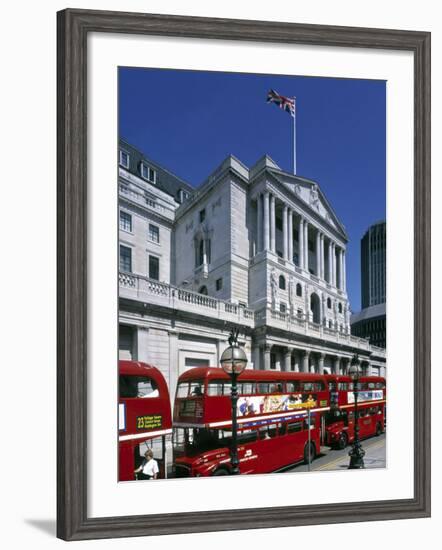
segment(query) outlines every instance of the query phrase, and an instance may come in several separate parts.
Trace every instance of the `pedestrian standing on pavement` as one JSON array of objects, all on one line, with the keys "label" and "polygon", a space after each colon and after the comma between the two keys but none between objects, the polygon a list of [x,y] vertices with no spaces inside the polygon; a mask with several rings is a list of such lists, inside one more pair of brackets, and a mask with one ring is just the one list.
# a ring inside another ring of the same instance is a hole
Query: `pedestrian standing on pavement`
[{"label": "pedestrian standing on pavement", "polygon": [[145,456],[139,468],[138,468],[133,472],[138,475],[137,479],[146,479],[150,480],[153,479],[157,479],[159,471],[158,463],[153,457],[153,453],[150,449],[146,451]]}]

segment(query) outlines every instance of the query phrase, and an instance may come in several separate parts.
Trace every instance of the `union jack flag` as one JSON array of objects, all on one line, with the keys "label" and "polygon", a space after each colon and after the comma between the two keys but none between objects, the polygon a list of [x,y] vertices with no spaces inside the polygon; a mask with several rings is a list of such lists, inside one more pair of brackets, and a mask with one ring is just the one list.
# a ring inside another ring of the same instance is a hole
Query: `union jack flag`
[{"label": "union jack flag", "polygon": [[274,103],[282,109],[288,112],[293,116],[295,115],[295,103],[294,98],[288,98],[279,94],[275,90],[270,90],[267,95],[267,102]]}]

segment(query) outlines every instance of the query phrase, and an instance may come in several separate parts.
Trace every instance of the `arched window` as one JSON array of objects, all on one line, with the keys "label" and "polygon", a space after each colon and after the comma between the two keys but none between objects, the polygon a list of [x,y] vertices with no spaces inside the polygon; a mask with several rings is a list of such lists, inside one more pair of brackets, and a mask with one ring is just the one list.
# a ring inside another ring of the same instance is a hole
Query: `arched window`
[{"label": "arched window", "polygon": [[331,299],[329,298],[327,298],[327,308],[330,309],[331,309]]},{"label": "arched window", "polygon": [[339,303],[338,305],[338,309],[339,313],[342,313],[342,303]]},{"label": "arched window", "polygon": [[320,301],[318,296],[316,293],[312,293],[310,297],[310,311],[311,309],[313,323],[319,324],[320,322]]},{"label": "arched window", "polygon": [[287,289],[286,288],[286,283],[285,279],[283,275],[280,275],[279,278],[279,288],[283,290]]},{"label": "arched window", "polygon": [[296,295],[300,297],[302,296],[302,287],[300,283],[297,283],[296,288]]},{"label": "arched window", "polygon": [[199,292],[198,290],[199,294],[207,295],[208,293],[207,287],[204,284],[201,288],[200,286]]}]

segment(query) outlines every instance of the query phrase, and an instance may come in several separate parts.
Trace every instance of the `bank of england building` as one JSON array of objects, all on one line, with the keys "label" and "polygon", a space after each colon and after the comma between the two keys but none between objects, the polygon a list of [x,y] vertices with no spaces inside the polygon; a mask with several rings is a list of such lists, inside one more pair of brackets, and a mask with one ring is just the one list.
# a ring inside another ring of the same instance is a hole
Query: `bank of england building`
[{"label": "bank of england building", "polygon": [[350,306],[346,289],[346,231],[317,182],[284,171],[267,155],[248,168],[232,155],[225,159],[200,186],[194,188],[123,140],[119,142],[119,356],[147,362],[162,370],[173,396],[178,376],[185,370],[195,366],[218,366],[231,327],[240,328],[239,340],[248,357],[248,368],[326,373],[346,373],[355,352],[366,374],[386,375],[386,350],[350,334]]}]

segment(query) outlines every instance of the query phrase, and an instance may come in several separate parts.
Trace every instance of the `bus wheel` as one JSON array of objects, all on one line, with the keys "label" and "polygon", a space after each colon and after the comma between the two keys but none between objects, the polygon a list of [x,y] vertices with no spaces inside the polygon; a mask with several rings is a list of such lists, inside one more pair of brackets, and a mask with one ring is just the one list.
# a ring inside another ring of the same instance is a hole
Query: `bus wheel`
[{"label": "bus wheel", "polygon": [[[310,443],[310,464],[315,459],[316,455],[316,449],[314,443]],[[304,463],[307,464],[309,463],[309,447],[308,443],[307,443],[304,449]]]},{"label": "bus wheel", "polygon": [[377,423],[376,430],[376,436],[377,436],[381,435],[382,431],[382,427],[380,423]]},{"label": "bus wheel", "polygon": [[337,448],[340,450],[344,449],[347,446],[348,442],[348,437],[346,433],[345,432],[341,432],[338,439],[337,444]]},{"label": "bus wheel", "polygon": [[224,469],[218,469],[211,475],[216,476],[228,475],[228,471]]}]

